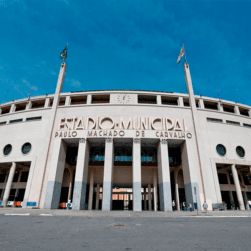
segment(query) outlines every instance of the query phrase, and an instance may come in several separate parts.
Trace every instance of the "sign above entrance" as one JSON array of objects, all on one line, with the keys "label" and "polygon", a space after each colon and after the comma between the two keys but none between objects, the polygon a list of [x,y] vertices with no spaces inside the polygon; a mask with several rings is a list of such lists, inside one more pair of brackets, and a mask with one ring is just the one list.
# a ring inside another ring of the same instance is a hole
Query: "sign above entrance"
[{"label": "sign above entrance", "polygon": [[177,131],[185,131],[185,125],[183,119],[175,119],[164,117],[166,118],[156,117],[80,117],[76,118],[62,118],[59,123],[58,131],[79,130],[144,130]]}]

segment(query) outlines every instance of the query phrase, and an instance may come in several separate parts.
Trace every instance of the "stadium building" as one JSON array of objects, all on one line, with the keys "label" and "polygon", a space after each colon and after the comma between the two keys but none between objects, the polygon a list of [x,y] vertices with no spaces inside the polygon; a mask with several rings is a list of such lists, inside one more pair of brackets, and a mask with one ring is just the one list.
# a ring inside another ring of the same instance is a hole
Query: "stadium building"
[{"label": "stadium building", "polygon": [[177,211],[183,202],[201,210],[203,202],[207,202],[211,211],[215,204],[224,203],[231,209],[231,203],[241,210],[248,209],[247,203],[251,198],[251,107],[228,101],[194,95],[188,63],[183,64],[188,94],[161,92],[120,90],[61,93],[67,65],[64,61],[61,65],[55,94],[13,101],[0,105],[0,194],[1,206],[21,206],[25,208],[46,208],[50,209],[65,208],[67,203],[71,201],[72,210],[131,210],[135,211],[148,210],[172,211],[172,201],[175,200]]}]

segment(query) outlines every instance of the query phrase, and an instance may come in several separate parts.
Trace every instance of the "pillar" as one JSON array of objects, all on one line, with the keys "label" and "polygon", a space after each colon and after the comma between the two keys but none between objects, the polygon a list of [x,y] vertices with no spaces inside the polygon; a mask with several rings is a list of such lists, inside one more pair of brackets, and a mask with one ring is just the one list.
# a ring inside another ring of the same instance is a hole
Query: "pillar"
[{"label": "pillar", "polygon": [[88,173],[89,153],[89,143],[86,139],[82,138],[84,139],[80,139],[79,143],[77,160],[75,176],[74,187],[73,196],[72,209],[75,210],[83,210],[85,205],[86,192],[86,188]]},{"label": "pillar", "polygon": [[16,106],[13,102],[13,104],[11,104],[10,113],[14,113],[16,108]]},{"label": "pillar", "polygon": [[28,176],[28,179],[26,185],[24,197],[23,202],[22,208],[27,208],[27,204],[31,188],[32,180],[35,167],[36,161],[36,159],[35,159],[31,162]]},{"label": "pillar", "polygon": [[[234,200],[233,196],[232,191],[229,191],[230,201],[230,202],[234,202]],[[230,179],[229,172],[226,173],[227,176],[228,184],[231,185]]]},{"label": "pillar", "polygon": [[158,210],[157,205],[157,173],[154,169],[153,176],[153,184],[154,198],[154,211],[157,211]]},{"label": "pillar", "polygon": [[[248,204],[247,206],[248,200],[247,196],[246,191],[243,191],[244,206],[248,211],[250,209],[249,206]],[[245,188],[244,178],[243,180],[243,176],[244,175],[240,174],[241,180],[242,183]]]},{"label": "pillar", "polygon": [[97,188],[96,195],[96,200],[95,209],[98,210],[99,210],[99,204],[100,190],[100,185],[98,182],[97,186],[96,190]]},{"label": "pillar", "polygon": [[[182,144],[181,149],[182,165],[184,181],[185,188],[185,192],[187,205],[189,205],[190,202],[194,208],[194,202],[198,201],[197,202],[198,209],[201,210],[200,196],[199,195],[201,191],[199,191],[199,187],[198,183],[197,172],[195,157],[194,148],[195,146],[192,139],[188,139]],[[194,193],[195,189],[196,187],[196,194]]]},{"label": "pillar", "polygon": [[144,187],[144,210],[146,210],[147,203],[146,202],[146,187]]},{"label": "pillar", "polygon": [[162,105],[161,95],[157,95],[157,105]]},{"label": "pillar", "polygon": [[93,195],[94,181],[94,171],[95,170],[91,169],[90,174],[90,182],[89,195],[88,206],[88,210],[92,210],[93,199]]},{"label": "pillar", "polygon": [[7,205],[8,200],[11,188],[12,183],[14,176],[16,168],[16,163],[14,162],[12,162],[12,166],[11,166],[8,178],[5,189],[2,203],[1,205],[4,207],[8,206]]},{"label": "pillar", "polygon": [[71,102],[71,100],[70,96],[66,96],[65,105],[65,106],[69,106]]},{"label": "pillar", "polygon": [[54,143],[54,146],[50,164],[50,170],[49,175],[46,192],[44,206],[44,208],[53,209],[57,209],[59,203],[61,191],[62,182],[65,165],[65,161],[66,155],[67,146],[65,142],[60,138],[57,138]]},{"label": "pillar", "polygon": [[151,196],[151,184],[148,184],[148,210],[151,211],[152,209]]},{"label": "pillar", "polygon": [[102,205],[102,210],[105,211],[110,211],[112,206],[112,191],[113,185],[112,181],[113,177],[114,155],[114,143],[112,138],[106,138],[105,141],[105,152],[104,171],[103,186]]},{"label": "pillar", "polygon": [[171,188],[170,173],[169,164],[168,145],[167,140],[162,139],[159,143],[158,148],[158,171],[159,189],[160,209],[162,211],[172,211],[172,201]]},{"label": "pillar", "polygon": [[[47,97],[45,101],[44,108],[48,108],[50,104],[50,98]],[[26,105],[26,108],[27,109],[30,109],[28,108],[27,107]]]},{"label": "pillar", "polygon": [[133,172],[132,176],[133,180],[133,211],[140,211],[142,210],[141,201],[141,144],[140,139],[136,138],[134,138],[133,141],[133,162],[132,164],[133,168]]},{"label": "pillar", "polygon": [[200,98],[199,101],[199,108],[204,109],[205,109],[204,104],[204,102],[202,98]]},{"label": "pillar", "polygon": [[178,170],[175,170],[174,175],[175,185],[176,205],[178,211],[180,211],[180,207],[179,194],[178,178],[178,173],[180,169],[176,169]]},{"label": "pillar", "polygon": [[216,194],[217,200],[218,203],[222,203],[222,199],[220,187],[218,175],[217,170],[217,165],[216,163],[212,163],[212,172],[214,180],[214,185]]},{"label": "pillar", "polygon": [[71,200],[72,185],[72,181],[73,177],[72,178],[73,174],[72,176],[72,170],[68,168],[68,169],[70,173],[70,181],[69,185],[68,198],[67,203],[70,199]]},{"label": "pillar", "polygon": [[179,97],[178,100],[179,106],[183,107],[184,105],[183,97]]},{"label": "pillar", "polygon": [[219,101],[218,104],[218,109],[220,112],[224,112],[223,107],[221,101]]},{"label": "pillar", "polygon": [[26,105],[25,111],[26,110],[30,110],[32,106],[32,104],[30,100],[29,100]]},{"label": "pillar", "polygon": [[240,115],[239,107],[236,105],[234,107],[235,114]]},{"label": "pillar", "polygon": [[92,96],[93,95],[89,94],[87,96],[87,104],[86,102],[87,105],[91,104],[92,100]]},{"label": "pillar", "polygon": [[241,191],[240,183],[239,180],[236,168],[234,164],[232,164],[231,167],[232,172],[235,185],[237,197],[239,204],[240,210],[245,210],[243,198]]}]

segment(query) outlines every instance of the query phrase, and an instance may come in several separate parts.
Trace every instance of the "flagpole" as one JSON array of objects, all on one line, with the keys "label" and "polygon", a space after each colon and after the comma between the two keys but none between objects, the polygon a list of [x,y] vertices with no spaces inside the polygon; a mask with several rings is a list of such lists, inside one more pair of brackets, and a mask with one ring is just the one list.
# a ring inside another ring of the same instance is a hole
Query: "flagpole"
[{"label": "flagpole", "polygon": [[187,63],[186,54],[184,47],[184,43],[182,44],[183,46],[184,53],[185,59],[185,63]]},{"label": "flagpole", "polygon": [[[184,70],[186,83],[188,92],[190,105],[191,109],[195,135],[195,140],[196,144],[197,154],[199,162],[200,176],[202,185],[202,189],[204,200],[205,202],[206,200],[206,196],[204,179],[202,171],[202,166],[201,153],[202,149],[198,146],[200,145],[201,147],[201,144],[199,144],[198,135],[198,128],[199,126],[197,112],[196,104],[194,94],[192,83],[189,66],[186,60],[186,56],[185,57],[185,62],[183,66]],[[185,51],[184,50],[184,55],[186,55],[185,53]],[[184,43],[183,45],[183,50],[184,48]]]}]

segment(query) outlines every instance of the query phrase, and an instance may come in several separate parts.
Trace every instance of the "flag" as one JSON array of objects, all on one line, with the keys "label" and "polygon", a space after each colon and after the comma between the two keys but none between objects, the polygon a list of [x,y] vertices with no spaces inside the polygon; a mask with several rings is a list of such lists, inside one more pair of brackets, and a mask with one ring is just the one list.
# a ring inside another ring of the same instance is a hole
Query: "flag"
[{"label": "flag", "polygon": [[67,51],[68,43],[67,45],[64,49],[60,54],[60,59],[64,59],[62,58],[66,59],[67,57]]},{"label": "flag", "polygon": [[184,48],[184,46],[182,46],[182,47],[179,54],[177,61],[177,63],[180,63],[181,58],[183,57],[185,53]]}]

